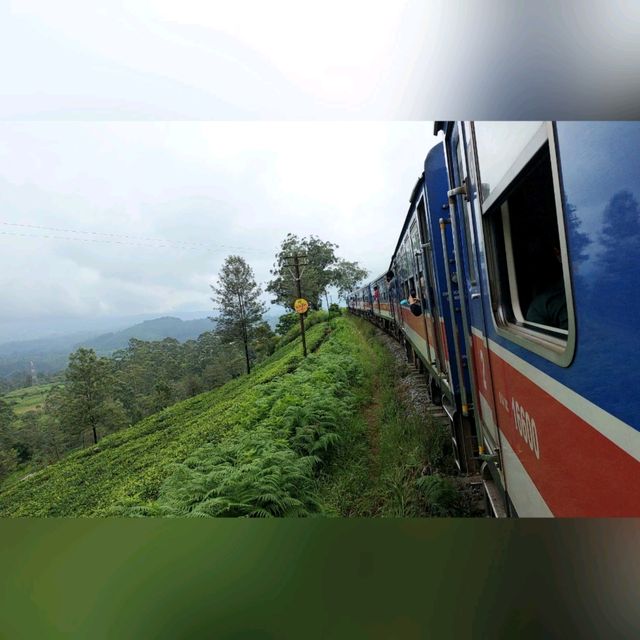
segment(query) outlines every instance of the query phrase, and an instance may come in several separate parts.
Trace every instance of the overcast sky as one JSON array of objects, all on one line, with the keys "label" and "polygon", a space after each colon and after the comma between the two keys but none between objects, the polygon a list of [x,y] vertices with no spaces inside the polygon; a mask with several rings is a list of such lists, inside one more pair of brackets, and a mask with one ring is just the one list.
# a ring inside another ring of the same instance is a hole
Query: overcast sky
[{"label": "overcast sky", "polygon": [[288,0],[117,0],[104,4],[83,0],[5,0],[0,7],[0,339],[7,339],[3,327],[29,327],[27,320],[71,314],[81,318],[208,308],[208,288],[226,255],[235,251],[248,259],[260,281],[266,281],[274,253],[286,233],[315,234],[340,245],[340,256],[359,261],[374,274],[385,270],[424,157],[434,143],[430,119],[609,119],[638,117],[640,101],[640,42],[636,31],[640,10],[631,0],[611,4],[562,0],[558,3],[468,2],[461,0],[328,0],[317,4]]},{"label": "overcast sky", "polygon": [[408,206],[408,200],[428,150],[436,143],[431,122],[346,123],[190,122],[157,123],[135,122],[27,122],[0,124],[0,286],[4,294],[0,320],[6,321],[43,315],[58,316],[134,315],[209,308],[210,289],[227,254],[240,254],[252,265],[258,281],[266,284],[278,247],[288,231],[304,237],[313,234],[339,245],[338,255],[358,262],[376,276],[387,268]]}]

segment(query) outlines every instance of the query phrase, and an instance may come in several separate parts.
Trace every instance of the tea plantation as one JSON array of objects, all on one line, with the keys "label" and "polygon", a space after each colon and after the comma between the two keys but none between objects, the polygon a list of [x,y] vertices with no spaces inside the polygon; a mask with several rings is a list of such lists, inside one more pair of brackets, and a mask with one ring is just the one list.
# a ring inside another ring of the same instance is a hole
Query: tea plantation
[{"label": "tea plantation", "polygon": [[106,516],[110,515],[215,516],[302,516],[323,512],[314,489],[319,472],[330,462],[350,422],[362,402],[361,391],[366,363],[362,339],[352,319],[340,317],[317,323],[307,331],[308,358],[302,359],[300,337],[292,338],[248,376],[242,376],[217,389],[180,402],[128,428],[102,439],[97,445],[70,454],[64,459],[0,492],[0,516]]}]

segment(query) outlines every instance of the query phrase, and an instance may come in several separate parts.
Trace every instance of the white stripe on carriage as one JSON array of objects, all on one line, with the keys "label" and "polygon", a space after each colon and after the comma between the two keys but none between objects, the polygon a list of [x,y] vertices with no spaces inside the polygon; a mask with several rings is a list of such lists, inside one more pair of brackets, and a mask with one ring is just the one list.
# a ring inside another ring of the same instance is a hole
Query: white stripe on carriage
[{"label": "white stripe on carriage", "polygon": [[553,514],[520,460],[508,442],[507,438],[503,435],[501,439],[503,461],[507,480],[507,488],[508,494],[517,512],[519,517],[553,517]]},{"label": "white stripe on carriage", "polygon": [[402,328],[411,340],[413,345],[421,352],[421,354],[431,362],[435,362],[435,351],[419,334],[412,329],[409,325],[405,324]]}]

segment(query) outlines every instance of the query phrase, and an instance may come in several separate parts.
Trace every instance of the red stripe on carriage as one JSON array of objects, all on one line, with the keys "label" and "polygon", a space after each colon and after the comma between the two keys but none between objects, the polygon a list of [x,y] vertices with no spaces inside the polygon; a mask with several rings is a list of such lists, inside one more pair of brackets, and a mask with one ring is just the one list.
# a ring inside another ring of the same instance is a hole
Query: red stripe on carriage
[{"label": "red stripe on carriage", "polygon": [[[489,355],[497,405],[497,421],[502,437],[506,438],[546,503],[554,515],[567,517],[640,516],[640,462],[604,436],[592,426],[490,349]],[[487,353],[481,340],[474,335],[474,347]],[[482,379],[479,375],[476,380],[486,398],[491,398],[482,388]],[[510,482],[507,468],[507,487]]]}]

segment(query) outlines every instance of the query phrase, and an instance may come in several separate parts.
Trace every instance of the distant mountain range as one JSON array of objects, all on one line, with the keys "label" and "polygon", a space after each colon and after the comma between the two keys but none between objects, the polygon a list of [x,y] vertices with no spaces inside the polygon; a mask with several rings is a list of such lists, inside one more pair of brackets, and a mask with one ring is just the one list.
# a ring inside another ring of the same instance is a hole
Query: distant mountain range
[{"label": "distant mountain range", "polygon": [[125,348],[131,338],[148,341],[154,341],[166,338],[174,338],[181,342],[191,339],[195,339],[202,333],[213,330],[216,326],[213,322],[206,318],[185,321],[174,317],[160,317],[152,320],[148,320],[120,331],[104,334],[77,344],[75,349],[81,346],[94,349],[99,354],[108,354],[116,350]]},{"label": "distant mountain range", "polygon": [[0,377],[7,377],[16,374],[27,373],[32,361],[38,373],[52,373],[66,368],[69,354],[80,347],[92,348],[101,355],[108,355],[127,346],[130,338],[135,338],[147,341],[161,340],[165,338],[174,338],[182,342],[191,339],[196,339],[200,334],[215,329],[215,324],[207,318],[184,320],[174,317],[161,317],[139,323],[122,330],[97,335],[93,332],[78,332],[66,335],[40,339],[7,343],[0,345]]},{"label": "distant mountain range", "polygon": [[[131,338],[148,341],[154,341],[166,338],[174,338],[182,342],[196,338],[203,333],[214,329],[216,324],[207,318],[185,320],[170,316],[166,316],[142,321],[126,328],[106,333],[95,331],[78,331],[64,335],[58,335],[31,340],[7,342],[0,345],[0,378],[7,378],[11,376],[26,376],[30,368],[30,362],[33,362],[36,373],[54,373],[67,367],[69,354],[81,347],[92,348],[100,355],[109,355],[119,349],[126,348]],[[268,313],[264,317],[273,330],[280,314]]]}]

